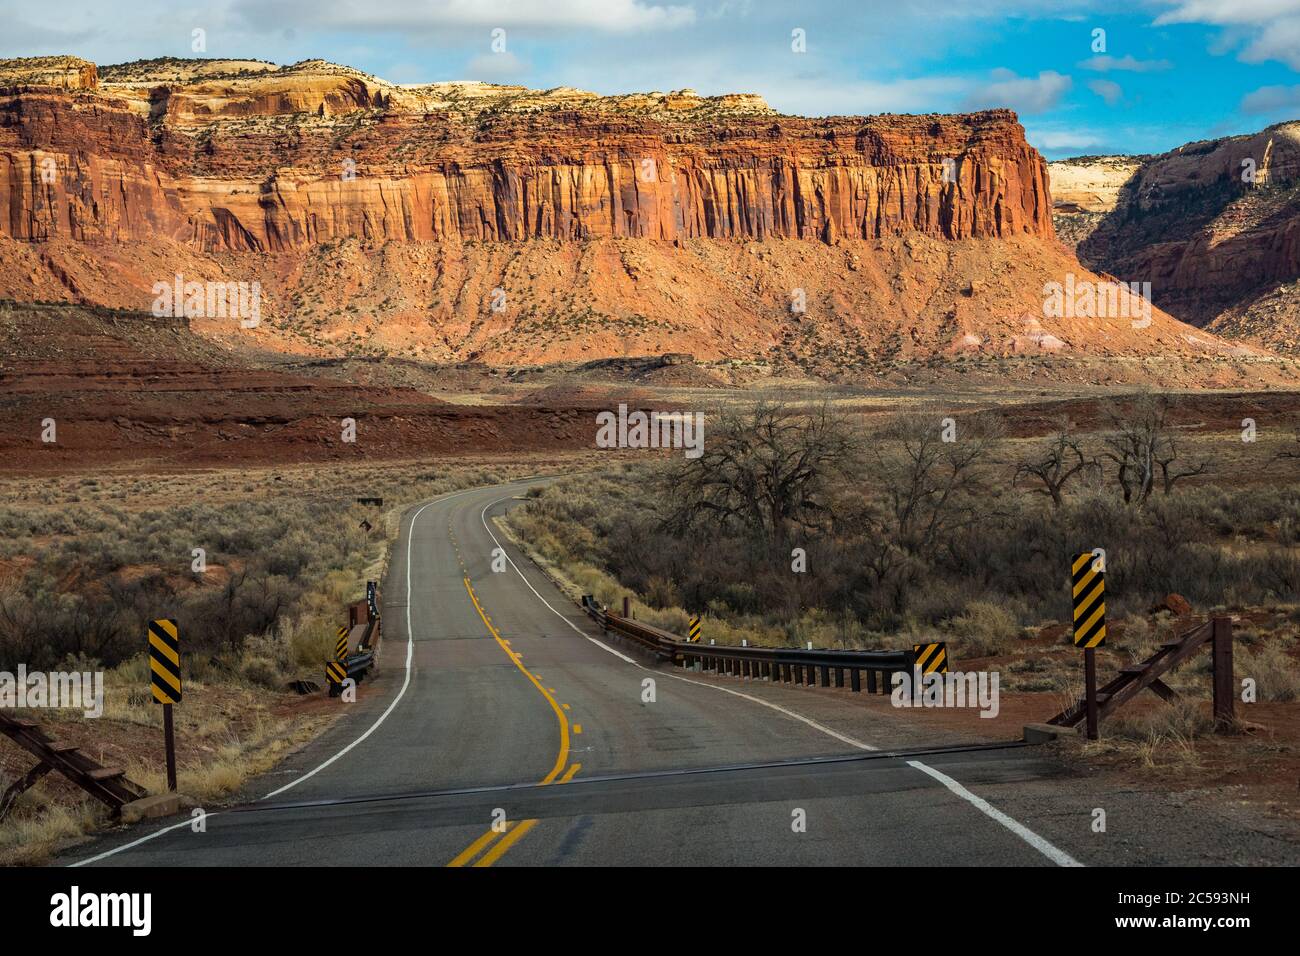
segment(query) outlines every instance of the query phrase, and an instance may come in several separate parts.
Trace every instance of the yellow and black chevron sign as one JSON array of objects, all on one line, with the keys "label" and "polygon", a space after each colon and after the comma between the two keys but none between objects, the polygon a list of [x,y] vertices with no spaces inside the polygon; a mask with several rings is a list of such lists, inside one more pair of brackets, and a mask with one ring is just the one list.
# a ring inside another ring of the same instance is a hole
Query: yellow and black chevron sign
[{"label": "yellow and black chevron sign", "polygon": [[688,642],[695,643],[700,641],[701,630],[700,617],[694,616],[689,619]]},{"label": "yellow and black chevron sign", "polygon": [[937,642],[933,643],[914,644],[913,648],[916,656],[916,667],[922,674],[939,673],[948,673],[948,660],[945,642]]},{"label": "yellow and black chevron sign", "polygon": [[178,704],[182,698],[182,686],[178,629],[175,619],[158,619],[150,622],[148,629],[148,640],[150,656],[151,683],[154,699],[163,704]]},{"label": "yellow and black chevron sign", "polygon": [[349,631],[348,627],[340,627],[338,630],[338,638],[336,644],[335,656],[337,660],[342,661],[346,659],[348,651]]},{"label": "yellow and black chevron sign", "polygon": [[1104,571],[1097,568],[1100,559],[1092,552],[1077,555],[1072,564],[1072,582],[1074,637],[1074,646],[1085,648],[1094,648],[1105,645],[1106,632],[1104,590]]},{"label": "yellow and black chevron sign", "polygon": [[333,661],[326,664],[326,677],[331,684],[340,684],[347,678],[347,671],[345,665],[337,661]]}]

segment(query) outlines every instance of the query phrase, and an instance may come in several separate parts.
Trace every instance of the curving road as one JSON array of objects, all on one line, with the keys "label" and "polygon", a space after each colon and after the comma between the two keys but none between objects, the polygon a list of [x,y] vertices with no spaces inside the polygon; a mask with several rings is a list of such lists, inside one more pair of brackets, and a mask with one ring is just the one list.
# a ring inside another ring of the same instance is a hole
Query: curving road
[{"label": "curving road", "polygon": [[[1093,862],[1213,862],[1193,840],[1152,843],[1150,822],[1179,813],[1123,790],[1106,796],[1120,840],[1101,838],[1088,826],[1099,795],[1080,781],[1062,781],[1059,768],[1030,747],[922,753],[905,720],[882,721],[853,697],[657,668],[600,633],[502,534],[492,521],[536,480],[450,494],[407,511],[386,579],[381,673],[327,732],[258,781],[239,805],[208,814],[206,832],[194,833],[189,822],[150,821],[107,836],[62,862],[108,866],[267,865],[736,865],[1075,865]],[[1243,837],[1222,856],[1269,854]],[[504,572],[492,570],[494,547],[508,556]],[[654,681],[654,701],[645,700],[646,679]]]}]

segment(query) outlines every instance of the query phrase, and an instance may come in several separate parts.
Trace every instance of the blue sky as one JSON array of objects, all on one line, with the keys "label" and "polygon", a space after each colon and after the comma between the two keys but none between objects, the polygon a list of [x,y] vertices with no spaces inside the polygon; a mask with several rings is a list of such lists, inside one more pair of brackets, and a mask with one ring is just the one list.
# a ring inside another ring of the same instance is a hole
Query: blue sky
[{"label": "blue sky", "polygon": [[[1051,158],[1088,153],[1165,151],[1188,141],[1250,131],[1300,115],[1300,0],[859,0],[855,2],[768,2],[764,0],[445,0],[135,0],[129,3],[0,1],[0,57],[69,52],[103,64],[164,55],[191,56],[192,30],[205,30],[208,57],[251,57],[282,63],[317,57],[351,65],[398,83],[475,79],[544,88],[565,85],[607,93],[692,88],[701,93],[754,92],[782,111],[806,115],[955,111],[1004,105],[1017,110],[1033,144]],[[791,49],[794,30],[804,31],[806,52]],[[493,30],[503,30],[504,50],[493,50]]]}]

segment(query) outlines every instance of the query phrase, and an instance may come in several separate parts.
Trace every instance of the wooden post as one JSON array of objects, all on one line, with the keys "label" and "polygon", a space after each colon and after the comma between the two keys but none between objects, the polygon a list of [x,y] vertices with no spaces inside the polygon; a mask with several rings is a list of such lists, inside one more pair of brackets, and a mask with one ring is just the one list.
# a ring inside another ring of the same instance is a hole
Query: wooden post
[{"label": "wooden post", "polygon": [[1231,619],[1226,617],[1215,617],[1212,623],[1213,712],[1217,729],[1225,730],[1235,722],[1233,656],[1233,640]]},{"label": "wooden post", "polygon": [[1085,674],[1085,695],[1086,705],[1087,739],[1098,740],[1098,708],[1096,690],[1096,679],[1095,648],[1087,647],[1084,650]]},{"label": "wooden post", "polygon": [[163,711],[167,774],[168,790],[174,793],[177,789],[173,711],[173,704],[163,704]]}]

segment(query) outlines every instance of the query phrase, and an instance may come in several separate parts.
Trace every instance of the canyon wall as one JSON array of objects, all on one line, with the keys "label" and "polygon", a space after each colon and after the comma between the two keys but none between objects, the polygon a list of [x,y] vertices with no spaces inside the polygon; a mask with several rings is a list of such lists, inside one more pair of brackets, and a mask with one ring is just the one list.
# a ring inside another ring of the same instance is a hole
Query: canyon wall
[{"label": "canyon wall", "polygon": [[1300,178],[1300,121],[1275,125],[1254,134],[1193,143],[1144,161],[1121,188],[1115,207],[1076,248],[1083,264],[1130,281],[1150,281],[1155,303],[1182,320],[1293,350],[1300,348]]},{"label": "canyon wall", "polygon": [[943,239],[1052,236],[1047,167],[1009,110],[950,116],[889,116],[806,119],[777,115],[755,96],[699,97],[690,91],[608,98],[565,88],[543,92],[470,83],[402,87],[319,60],[284,68],[250,62],[154,61],[104,69],[72,57],[0,62],[0,236],[21,240],[145,240],[162,237],[209,251],[283,252],[353,236],[368,241],[513,241],[533,239],[877,239],[917,232]]}]

